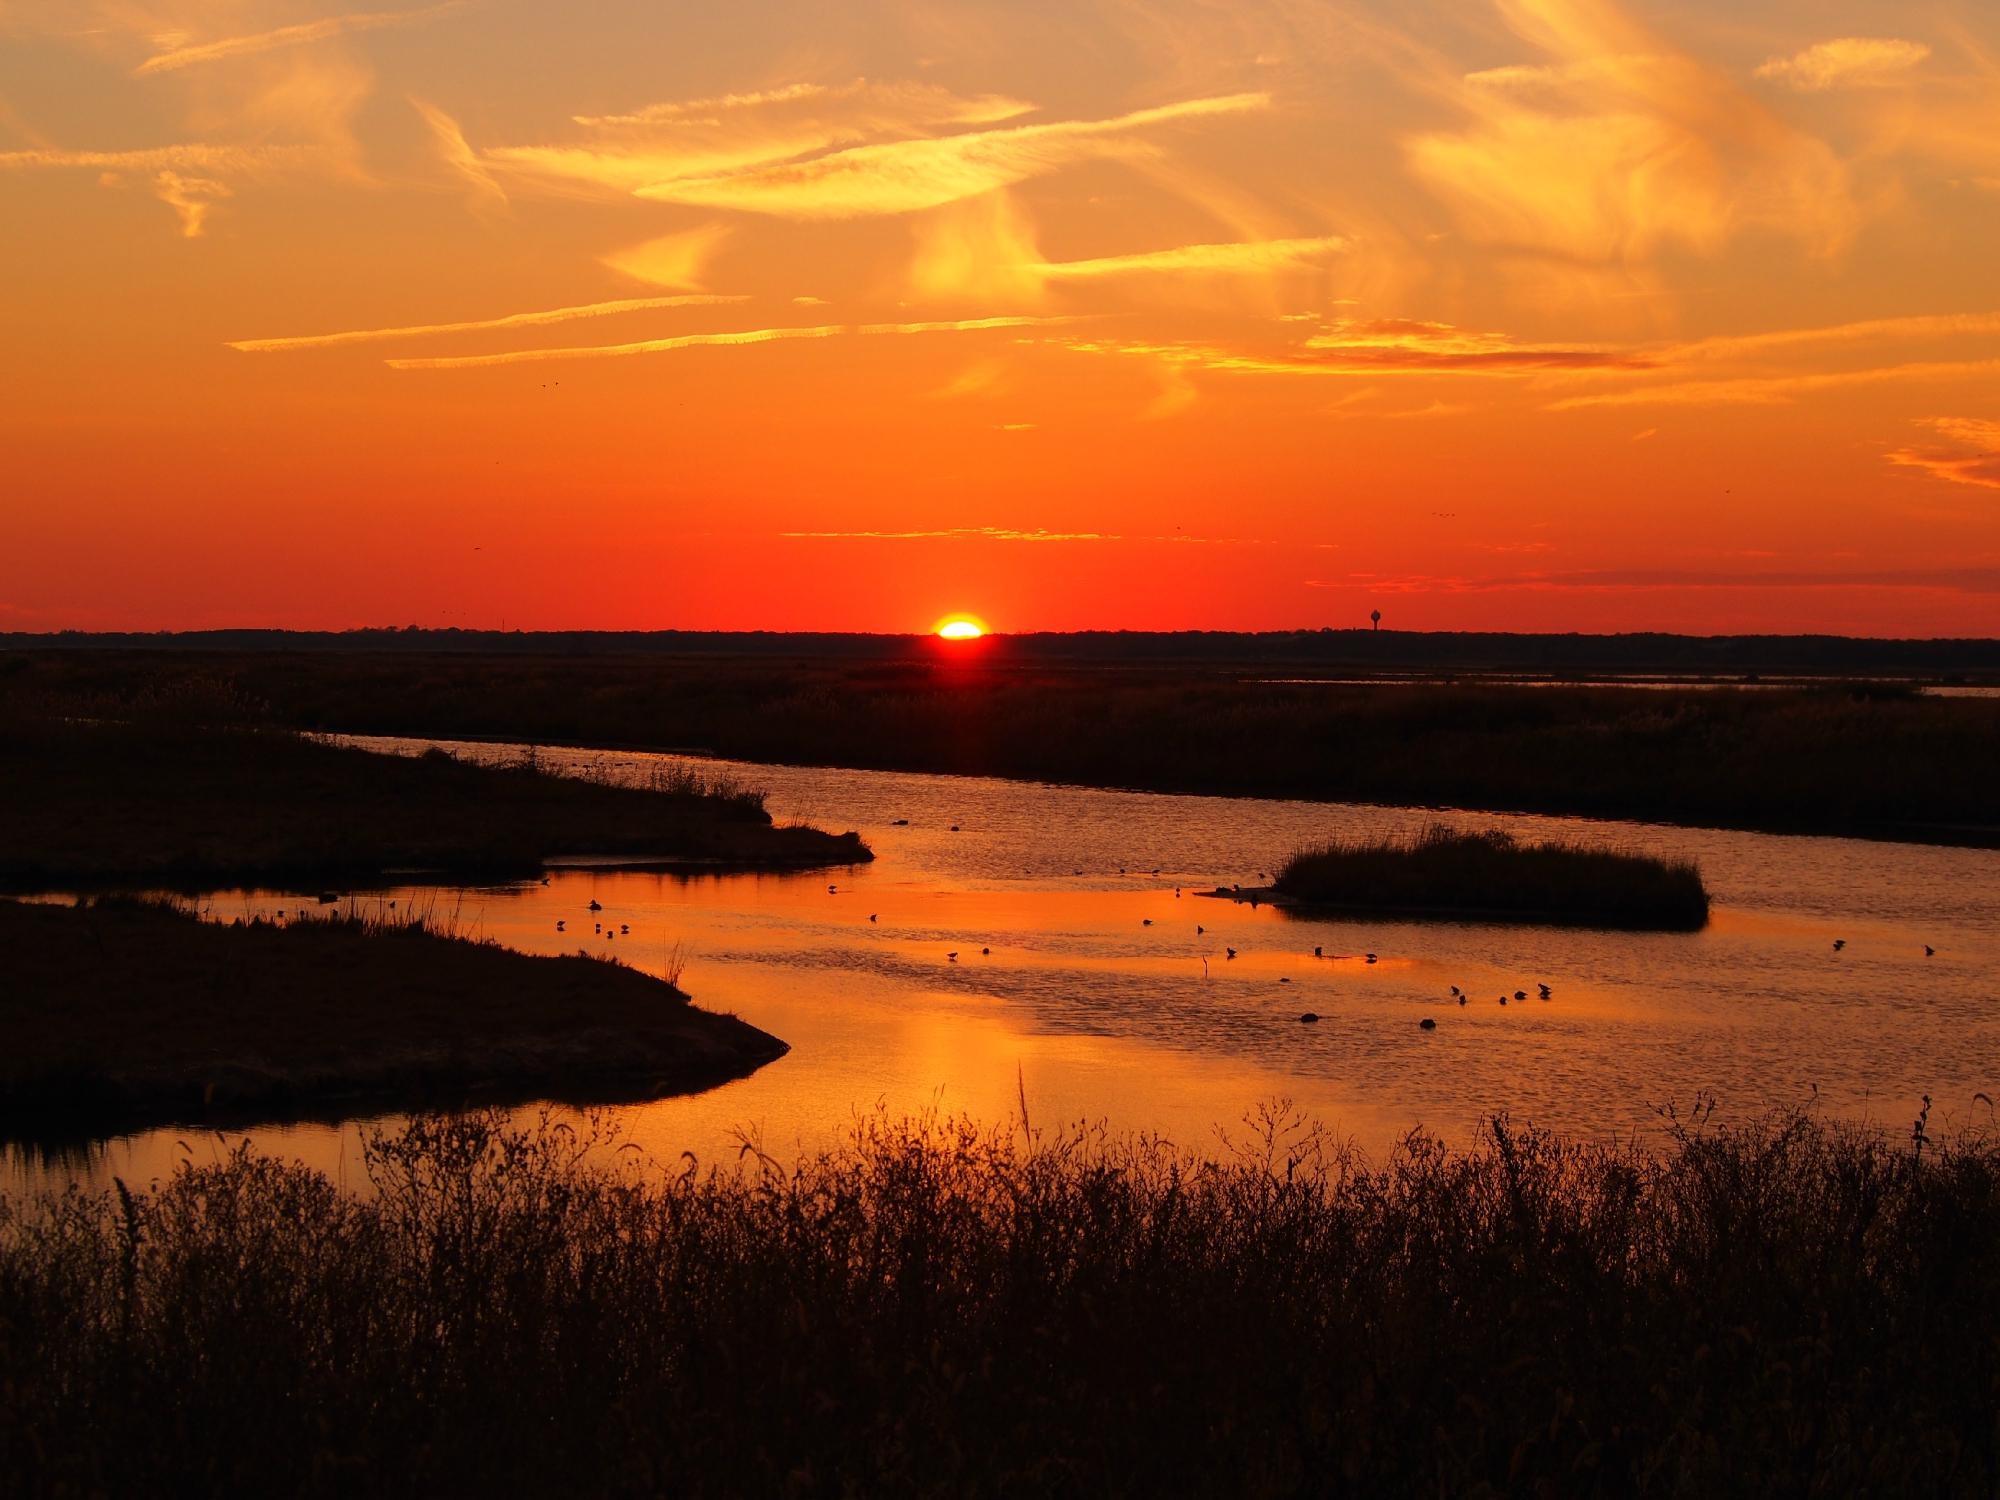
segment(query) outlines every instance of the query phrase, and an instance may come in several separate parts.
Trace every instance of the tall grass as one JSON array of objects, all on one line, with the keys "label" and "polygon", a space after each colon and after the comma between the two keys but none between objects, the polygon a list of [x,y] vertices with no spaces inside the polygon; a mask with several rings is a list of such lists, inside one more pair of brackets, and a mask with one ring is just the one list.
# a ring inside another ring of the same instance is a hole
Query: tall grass
[{"label": "tall grass", "polygon": [[148,1189],[0,1203],[0,1457],[19,1492],[868,1494],[873,1495],[1991,1494],[2000,1478],[2000,1154],[1990,1140],[1897,1142],[1787,1115],[1728,1130],[1699,1117],[1675,1123],[1661,1153],[1561,1138],[1499,1121],[1465,1150],[1416,1135],[1376,1166],[1275,1109],[1236,1144],[1202,1159],[1157,1140],[983,1130],[961,1119],[864,1117],[841,1148],[783,1165],[755,1147],[719,1170],[687,1160],[646,1169],[591,1128],[514,1131],[490,1116],[422,1119],[367,1149],[368,1195],[346,1195],[316,1173],[240,1150]]},{"label": "tall grass", "polygon": [[1709,898],[1696,864],[1560,841],[1521,843],[1502,830],[1470,832],[1435,823],[1412,838],[1373,841],[1333,841],[1296,852],[1279,872],[1274,889],[1300,902],[1374,911],[1473,916],[1506,920],[1567,922],[1629,928],[1697,930],[1708,922]]}]

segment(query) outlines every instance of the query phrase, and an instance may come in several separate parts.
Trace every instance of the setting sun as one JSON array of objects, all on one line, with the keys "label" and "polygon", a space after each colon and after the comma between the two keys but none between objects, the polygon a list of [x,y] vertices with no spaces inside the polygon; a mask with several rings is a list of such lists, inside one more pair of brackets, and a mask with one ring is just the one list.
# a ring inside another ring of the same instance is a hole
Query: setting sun
[{"label": "setting sun", "polygon": [[984,627],[974,620],[964,617],[955,617],[946,621],[937,627],[936,634],[943,639],[955,641],[967,641],[979,639],[985,634]]}]

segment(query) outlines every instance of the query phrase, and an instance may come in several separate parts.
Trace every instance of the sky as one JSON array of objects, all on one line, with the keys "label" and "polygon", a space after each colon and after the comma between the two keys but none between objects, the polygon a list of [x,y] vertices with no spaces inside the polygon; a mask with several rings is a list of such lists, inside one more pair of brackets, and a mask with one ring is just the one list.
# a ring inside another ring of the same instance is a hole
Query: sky
[{"label": "sky", "polygon": [[1350,0],[1021,0],[699,5],[648,0],[362,0],[0,0],[0,630],[370,626],[923,630],[960,611],[1002,630],[1357,627],[1379,608],[1385,628],[2000,636],[2000,7],[1845,0]]}]

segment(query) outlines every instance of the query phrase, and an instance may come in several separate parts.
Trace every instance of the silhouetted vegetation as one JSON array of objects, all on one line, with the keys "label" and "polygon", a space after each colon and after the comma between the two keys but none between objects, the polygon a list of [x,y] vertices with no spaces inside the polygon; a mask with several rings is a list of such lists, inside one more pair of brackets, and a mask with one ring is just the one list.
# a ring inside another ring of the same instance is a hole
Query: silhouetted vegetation
[{"label": "silhouetted vegetation", "polygon": [[[739,1019],[694,1009],[675,985],[595,956],[537,957],[460,937],[426,911],[318,914],[318,907],[298,908],[283,920],[200,921],[192,911],[109,897],[75,906],[0,900],[0,1137],[52,1141],[103,1136],[153,1125],[346,1117],[479,1100],[628,1100],[699,1089],[747,1074],[786,1051],[783,1043]],[[659,938],[639,951],[662,952]]]},{"label": "silhouetted vegetation", "polygon": [[392,871],[494,879],[532,874],[552,855],[586,855],[768,867],[852,863],[872,857],[856,836],[773,826],[758,793],[688,775],[664,775],[649,787],[617,786],[543,773],[530,759],[509,768],[462,764],[441,752],[418,758],[387,757],[330,745],[256,723],[262,711],[220,678],[148,680],[123,702],[58,707],[0,697],[0,780],[10,805],[0,823],[0,889],[66,889],[148,884],[190,890],[230,883],[277,883],[315,891],[324,882],[379,880]]},{"label": "silhouetted vegetation", "polygon": [[1709,898],[1695,864],[1562,842],[1521,843],[1503,831],[1468,832],[1436,824],[1413,838],[1372,842],[1335,841],[1295,853],[1279,873],[1272,890],[1293,903],[1410,916],[1430,915],[1512,921],[1568,923],[1617,928],[1694,931],[1708,921]]},{"label": "silhouetted vegetation", "polygon": [[901,1495],[1991,1495],[2000,1479],[2000,1153],[1988,1142],[1901,1144],[1788,1116],[1734,1131],[1683,1121],[1659,1156],[1496,1124],[1467,1150],[1416,1135],[1373,1169],[1270,1113],[1247,1144],[1214,1160],[1076,1130],[1030,1140],[953,1121],[863,1119],[846,1147],[787,1167],[756,1154],[730,1170],[638,1166],[559,1126],[515,1134],[490,1118],[424,1119],[368,1148],[369,1196],[347,1196],[313,1171],[239,1151],[150,1188],[0,1203],[0,1461],[16,1493]]},{"label": "silhouetted vegetation", "polygon": [[225,685],[273,722],[307,729],[697,750],[744,759],[993,775],[1155,790],[1475,807],[1983,844],[2000,843],[2000,699],[1922,697],[1906,688],[1865,683],[1765,690],[1281,682],[1214,667],[1014,668],[975,653],[872,661],[705,657],[247,653],[228,657],[77,650],[0,658],[0,694],[106,717],[188,679]]}]

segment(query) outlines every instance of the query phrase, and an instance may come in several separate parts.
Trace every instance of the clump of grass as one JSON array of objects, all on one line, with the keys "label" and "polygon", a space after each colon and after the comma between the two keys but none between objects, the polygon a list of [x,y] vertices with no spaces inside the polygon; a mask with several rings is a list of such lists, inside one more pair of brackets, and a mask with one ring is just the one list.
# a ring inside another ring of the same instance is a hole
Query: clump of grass
[{"label": "clump of grass", "polygon": [[1697,930],[1707,923],[1710,899],[1695,864],[1565,842],[1521,843],[1500,829],[1474,833],[1434,824],[1412,838],[1372,841],[1334,841],[1295,853],[1277,876],[1274,891],[1297,902],[1374,912],[1473,917],[1512,921],[1561,922],[1634,929]]},{"label": "clump of grass", "polygon": [[882,1495],[1991,1494],[2000,1479],[2000,1153],[1989,1140],[1905,1144],[1790,1114],[1731,1129],[1679,1121],[1657,1155],[1495,1123],[1464,1149],[1418,1134],[1373,1166],[1281,1110],[1267,1110],[1244,1141],[1206,1156],[1081,1128],[1031,1135],[942,1118],[863,1117],[841,1147],[785,1165],[748,1144],[738,1163],[643,1168],[591,1125],[513,1129],[491,1115],[422,1119],[369,1145],[363,1195],[242,1148],[145,1189],[0,1202],[0,1460],[21,1495],[151,1490],[352,1495],[499,1492]]}]

